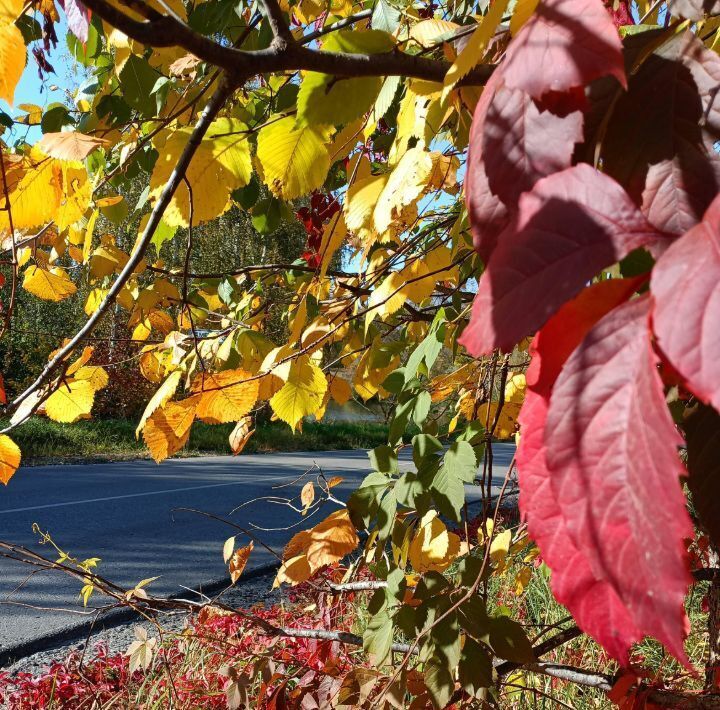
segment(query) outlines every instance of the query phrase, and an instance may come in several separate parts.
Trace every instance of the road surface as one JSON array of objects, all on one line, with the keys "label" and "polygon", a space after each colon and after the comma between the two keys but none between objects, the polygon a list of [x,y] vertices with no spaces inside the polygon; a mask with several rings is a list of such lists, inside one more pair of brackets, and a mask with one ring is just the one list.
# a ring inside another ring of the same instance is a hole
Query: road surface
[{"label": "road surface", "polygon": [[[234,520],[241,526],[279,527],[299,523],[294,530],[256,532],[266,544],[280,552],[291,535],[309,524],[288,508],[260,501],[229,515],[234,506],[267,494],[297,496],[303,481],[275,491],[271,487],[289,483],[315,465],[328,477],[339,475],[345,479],[333,492],[344,500],[370,470],[366,451],[337,451],[245,455],[237,457],[220,456],[169,460],[159,466],[146,460],[103,464],[71,465],[22,468],[0,493],[0,540],[27,546],[52,558],[55,551],[39,545],[32,531],[33,522],[49,532],[59,546],[77,558],[100,557],[99,574],[129,589],[144,578],[161,575],[149,589],[154,594],[176,594],[182,585],[196,589],[223,578],[226,572],[222,557],[222,544],[234,531],[222,523],[174,508],[192,507]],[[87,621],[78,596],[80,583],[56,572],[43,572],[28,577],[30,568],[0,558],[0,658],[10,649],[37,647],[46,636],[62,633]],[[496,483],[500,485],[515,448],[510,444],[494,446]],[[276,561],[272,554],[256,543],[247,570],[258,569]],[[320,520],[335,508],[329,503],[314,520]],[[409,453],[401,461],[401,468],[412,467]],[[241,535],[237,544],[246,544]],[[474,490],[468,497],[478,497]]]}]

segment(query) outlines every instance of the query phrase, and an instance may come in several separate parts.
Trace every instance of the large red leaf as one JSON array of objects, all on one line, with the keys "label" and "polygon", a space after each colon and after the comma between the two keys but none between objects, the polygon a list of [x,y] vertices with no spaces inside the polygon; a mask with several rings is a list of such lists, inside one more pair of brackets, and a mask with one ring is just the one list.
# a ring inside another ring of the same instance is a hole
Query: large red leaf
[{"label": "large red leaf", "polygon": [[[556,598],[572,612],[582,630],[597,639],[613,657],[626,665],[628,647],[641,637],[624,605],[612,586],[605,581],[596,579],[584,554],[573,542],[568,533],[561,509],[552,491],[549,472],[545,463],[544,429],[551,390],[564,362],[594,324],[605,314],[630,297],[640,283],[641,279],[604,281],[589,287],[562,308],[536,336],[531,346],[532,361],[526,375],[528,388],[520,416],[521,436],[516,456],[520,489],[520,508],[531,536],[535,539],[548,566],[553,570],[572,570],[572,574],[552,573],[551,585]],[[606,611],[602,617],[595,612],[599,607]]]},{"label": "large red leaf", "polygon": [[[593,151],[597,141],[601,141],[603,170],[623,185],[631,196],[642,208],[651,223],[662,231],[682,234],[698,222],[720,187],[720,167],[713,145],[720,135],[720,105],[717,99],[717,88],[720,83],[720,58],[689,31],[667,41],[640,64],[639,69],[630,78],[628,92],[615,93],[612,105],[607,105],[607,92],[601,90],[600,105],[612,110],[612,120],[596,135],[590,140]],[[632,41],[627,51],[634,55],[641,51]]]},{"label": "large red leaf", "polygon": [[487,83],[476,107],[471,128],[467,162],[467,174],[465,182],[465,194],[472,230],[474,247],[486,264],[496,245],[498,236],[508,224],[510,220],[510,214],[504,203],[491,190],[485,169],[483,143],[482,137],[484,132],[486,115],[497,88],[501,82],[500,72],[496,71]]},{"label": "large red leaf", "polygon": [[583,115],[579,110],[560,117],[549,110],[540,110],[530,96],[524,92],[502,86],[497,89],[487,110],[482,136],[471,134],[471,141],[481,139],[483,143],[482,153],[490,188],[509,208],[514,209],[521,194],[530,189],[539,179],[570,166],[575,144],[582,141]]},{"label": "large red leaf", "polygon": [[614,75],[623,86],[626,82],[620,38],[612,18],[601,0],[543,0],[519,33],[509,45],[502,67],[505,84],[510,88],[521,89],[537,99],[550,92],[565,92],[577,87],[583,87],[601,76]]},{"label": "large red leaf", "polygon": [[678,240],[664,253],[655,266],[652,273],[651,288],[655,301],[653,325],[659,346],[670,362],[685,380],[688,388],[702,400],[720,409],[720,318],[720,197],[717,197],[704,215],[703,221]]},{"label": "large red leaf", "polygon": [[[556,499],[570,540],[584,555],[595,579],[610,586],[627,610],[638,633],[657,637],[681,662],[689,663],[682,646],[687,624],[683,603],[690,579],[685,540],[694,534],[679,481],[684,472],[676,449],[683,444],[667,408],[648,329],[651,297],[647,295],[617,307],[595,325],[566,362],[553,388],[544,432],[545,459],[552,492]],[[606,616],[604,607],[582,609],[590,618]],[[557,567],[555,575],[574,575],[573,568]]]},{"label": "large red leaf", "polygon": [[517,221],[504,231],[480,280],[469,324],[459,341],[475,356],[497,349],[510,350],[514,344],[543,325],[562,304],[577,294],[601,269],[614,263],[634,249],[664,239],[649,224],[621,187],[613,180],[583,163],[540,180],[531,191],[521,196]]}]

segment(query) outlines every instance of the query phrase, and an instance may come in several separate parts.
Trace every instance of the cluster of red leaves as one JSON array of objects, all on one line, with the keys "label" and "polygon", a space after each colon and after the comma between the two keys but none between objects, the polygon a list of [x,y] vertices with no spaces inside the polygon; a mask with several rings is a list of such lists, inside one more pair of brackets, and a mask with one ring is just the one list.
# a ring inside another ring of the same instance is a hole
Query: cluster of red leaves
[{"label": "cluster of red leaves", "polygon": [[[633,58],[646,49],[647,37],[630,37],[623,46],[616,26],[623,13],[610,13],[602,0],[545,0],[517,34],[480,98],[472,126],[466,193],[476,247],[486,266],[479,283],[470,323],[460,341],[475,355],[510,349],[524,337],[535,332],[518,454],[521,510],[552,574],[553,593],[573,613],[579,625],[625,666],[631,645],[646,635],[656,636],[681,662],[688,663],[683,644],[688,624],[682,604],[690,581],[687,542],[694,534],[679,479],[686,474],[676,451],[683,442],[666,405],[664,386],[678,383],[702,401],[720,408],[720,332],[717,327],[720,274],[720,168],[713,142],[720,128],[720,109],[712,99],[720,81],[720,58],[688,31],[654,44],[638,66]],[[641,277],[587,284],[603,270],[642,248],[655,266]],[[675,382],[663,382],[665,372],[675,373]],[[684,96],[678,103],[669,98],[668,92]]]},{"label": "cluster of red leaves", "polygon": [[309,267],[318,268],[322,260],[321,248],[324,225],[340,210],[340,206],[335,197],[315,190],[310,197],[310,205],[297,210],[296,215],[303,224],[307,233],[307,247],[302,256]]},{"label": "cluster of red leaves", "polygon": [[[73,651],[63,662],[55,662],[42,674],[34,676],[30,673],[19,673],[13,676],[8,673],[0,673],[0,702],[9,710],[36,710],[52,706],[65,708],[69,710],[100,705],[122,695],[130,680],[128,658],[119,654],[109,655],[106,645],[99,643],[95,648],[93,658],[84,662],[81,652]],[[142,675],[136,672],[136,681]]]},{"label": "cluster of red leaves", "polygon": [[[345,645],[334,641],[305,638],[270,637],[258,633],[258,619],[278,627],[291,627],[295,629],[349,629],[348,620],[353,618],[352,595],[328,596],[318,593],[318,587],[329,581],[338,582],[344,571],[336,566],[322,570],[308,582],[295,588],[293,598],[285,605],[260,606],[234,613],[206,607],[192,620],[184,633],[159,649],[155,663],[155,680],[143,691],[156,697],[171,693],[178,708],[227,708],[228,666],[247,677],[249,688],[253,687],[252,707],[271,709],[296,706],[301,697],[306,704],[315,698],[318,708],[337,695],[347,674],[361,666]],[[131,703],[135,691],[146,678],[140,670],[130,676],[128,657],[121,654],[108,655],[106,646],[98,644],[92,658],[84,660],[79,652],[72,652],[65,661],[53,663],[49,669],[37,677],[29,673],[0,674],[0,701],[9,710],[35,710],[52,706],[70,710],[94,706],[114,700],[124,707]],[[189,653],[202,655],[202,663],[187,662]]]}]

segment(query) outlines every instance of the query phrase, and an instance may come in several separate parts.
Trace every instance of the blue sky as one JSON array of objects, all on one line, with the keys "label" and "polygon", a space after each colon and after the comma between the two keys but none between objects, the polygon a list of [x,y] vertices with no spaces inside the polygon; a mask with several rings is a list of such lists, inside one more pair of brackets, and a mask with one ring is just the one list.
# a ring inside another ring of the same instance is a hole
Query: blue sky
[{"label": "blue sky", "polygon": [[[58,37],[58,46],[49,54],[49,60],[55,69],[57,73],[48,75],[42,82],[38,75],[38,67],[32,53],[28,51],[26,68],[16,89],[13,108],[0,98],[0,109],[14,118],[24,112],[17,107],[26,102],[44,107],[54,102],[66,102],[66,91],[72,87],[73,82],[69,79],[68,70],[72,61],[69,56],[66,41],[67,28],[63,17],[56,25],[56,30]],[[39,127],[32,127],[28,135],[32,139],[39,138],[41,134]],[[15,135],[23,136],[28,129],[22,125],[15,128]]]}]

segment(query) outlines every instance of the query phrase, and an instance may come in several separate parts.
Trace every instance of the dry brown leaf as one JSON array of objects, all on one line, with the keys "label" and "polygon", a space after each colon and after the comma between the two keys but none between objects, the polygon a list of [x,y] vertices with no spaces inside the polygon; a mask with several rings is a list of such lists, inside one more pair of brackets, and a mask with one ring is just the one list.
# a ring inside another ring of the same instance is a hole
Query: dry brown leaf
[{"label": "dry brown leaf", "polygon": [[229,566],[229,571],[232,583],[235,584],[244,570],[254,546],[252,540],[247,546],[240,548],[235,551],[230,559]]},{"label": "dry brown leaf", "polygon": [[244,448],[254,432],[254,429],[251,429],[252,421],[252,417],[248,415],[239,420],[229,436],[229,443],[234,455],[240,454]]},{"label": "dry brown leaf", "polygon": [[71,161],[82,161],[93,151],[109,144],[106,140],[74,131],[67,132],[45,133],[37,144],[47,155],[57,159]]}]

